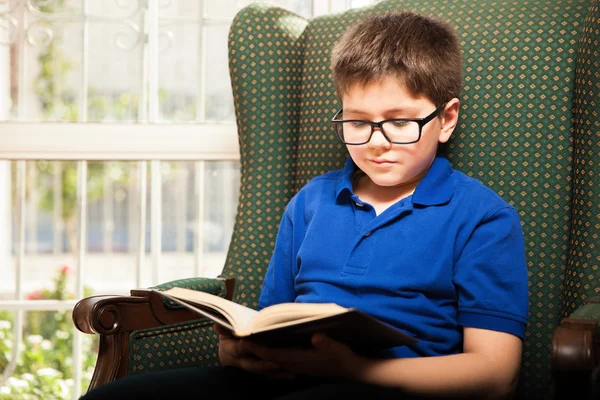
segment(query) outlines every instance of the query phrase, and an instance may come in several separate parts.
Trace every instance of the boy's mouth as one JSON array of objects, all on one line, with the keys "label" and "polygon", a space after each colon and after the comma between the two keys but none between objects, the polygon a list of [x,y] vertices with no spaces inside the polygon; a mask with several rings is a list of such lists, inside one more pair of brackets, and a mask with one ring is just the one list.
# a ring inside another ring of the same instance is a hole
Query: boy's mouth
[{"label": "boy's mouth", "polygon": [[384,159],[374,158],[376,159],[370,159],[371,162],[377,165],[390,165],[395,163],[395,162],[390,160]]}]

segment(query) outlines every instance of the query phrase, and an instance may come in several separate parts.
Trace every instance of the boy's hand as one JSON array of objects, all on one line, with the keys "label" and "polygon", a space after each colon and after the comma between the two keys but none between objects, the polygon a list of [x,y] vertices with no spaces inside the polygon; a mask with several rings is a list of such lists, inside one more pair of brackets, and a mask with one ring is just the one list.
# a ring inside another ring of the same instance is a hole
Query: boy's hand
[{"label": "boy's hand", "polygon": [[295,375],[287,371],[283,370],[278,364],[270,361],[265,361],[252,352],[245,349],[241,341],[233,336],[230,330],[218,324],[214,324],[214,329],[219,335],[219,358],[222,365],[227,366],[233,366],[241,368],[250,372],[265,375],[273,379],[293,379]]},{"label": "boy's hand", "polygon": [[353,368],[359,361],[359,356],[354,353],[348,346],[340,342],[335,341],[324,334],[314,334],[311,340],[313,347],[308,349],[298,348],[271,348],[246,341],[242,341],[241,346],[245,352],[251,353],[263,360],[269,361],[283,368],[284,370],[303,375],[322,376],[330,376],[349,377]]}]

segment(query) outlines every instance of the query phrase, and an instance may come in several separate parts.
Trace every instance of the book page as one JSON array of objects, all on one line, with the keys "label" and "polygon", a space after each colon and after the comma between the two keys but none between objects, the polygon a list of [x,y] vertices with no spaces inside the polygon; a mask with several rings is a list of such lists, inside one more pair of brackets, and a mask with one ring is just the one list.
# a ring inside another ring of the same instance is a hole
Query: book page
[{"label": "book page", "polygon": [[272,328],[278,327],[320,318],[341,313],[347,311],[348,309],[333,303],[284,303],[270,306],[260,310],[250,323],[249,328],[252,332],[257,332]]},{"label": "book page", "polygon": [[[229,323],[232,329],[236,334],[241,335],[248,331],[249,323],[257,313],[257,311],[239,304],[212,294],[194,290],[175,287],[171,289],[161,292],[166,295],[175,297],[177,299],[194,303],[200,308],[208,308],[213,311],[208,313],[212,314],[206,316],[214,319],[215,312],[223,316]],[[196,311],[202,313],[202,309]]]},{"label": "book page", "polygon": [[192,303],[188,301],[185,301],[173,296],[161,293],[164,297],[166,297],[172,301],[182,305],[189,309],[195,311],[202,316],[207,317],[218,323],[232,331],[235,330],[234,329],[231,323],[223,313],[224,312],[215,311],[215,309],[204,305],[200,305],[196,303]]}]

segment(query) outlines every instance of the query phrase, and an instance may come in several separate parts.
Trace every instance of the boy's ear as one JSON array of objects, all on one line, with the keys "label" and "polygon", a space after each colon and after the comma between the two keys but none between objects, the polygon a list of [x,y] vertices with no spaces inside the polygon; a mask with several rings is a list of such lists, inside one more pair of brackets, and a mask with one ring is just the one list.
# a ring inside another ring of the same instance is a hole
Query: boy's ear
[{"label": "boy's ear", "polygon": [[460,101],[458,98],[454,98],[447,102],[446,107],[442,111],[441,128],[440,135],[438,141],[441,143],[446,143],[450,138],[457,124],[458,120],[459,111],[460,105]]}]

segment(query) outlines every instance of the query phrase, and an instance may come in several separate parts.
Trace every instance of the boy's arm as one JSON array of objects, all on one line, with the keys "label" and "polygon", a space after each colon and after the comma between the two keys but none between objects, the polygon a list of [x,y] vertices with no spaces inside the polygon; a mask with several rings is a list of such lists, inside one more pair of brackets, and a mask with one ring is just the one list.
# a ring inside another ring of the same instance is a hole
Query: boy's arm
[{"label": "boy's arm", "polygon": [[505,332],[524,339],[528,316],[528,275],[524,239],[518,214],[514,208],[506,206],[490,212],[469,235],[469,239],[462,249],[456,249],[460,256],[454,261],[453,282],[456,289],[458,304],[458,322],[461,326]]},{"label": "boy's arm", "polygon": [[521,358],[521,341],[518,337],[506,333],[475,328],[464,328],[464,352],[452,355],[410,358],[376,359],[357,355],[347,345],[317,334],[313,339],[314,349],[294,348],[271,348],[242,340],[240,348],[245,352],[256,355],[260,359],[271,362],[278,371],[287,371],[294,374],[320,376],[335,376],[366,383],[400,389],[405,393],[425,398],[489,399],[487,400],[510,399],[517,382]]},{"label": "boy's arm", "polygon": [[359,357],[356,363],[342,373],[349,378],[367,383],[401,388],[407,392],[424,396],[436,396],[482,399],[509,399],[515,389],[519,373],[522,347],[521,339],[513,335],[501,332],[474,328],[464,328],[464,353],[445,356],[378,360]]},{"label": "boy's arm", "polygon": [[365,369],[357,368],[358,374],[355,378],[367,382],[399,386],[411,392],[427,395],[455,395],[462,397],[500,399],[509,398],[515,388],[521,363],[522,341],[527,320],[528,304],[527,270],[522,232],[518,215],[513,207],[502,207],[486,217],[472,233],[454,266],[454,284],[457,289],[459,322],[463,327],[463,353],[454,355],[386,360],[359,360]]},{"label": "boy's arm", "polygon": [[281,219],[273,252],[268,268],[263,281],[261,291],[258,302],[258,310],[268,306],[285,302],[294,302],[296,295],[294,284],[295,271],[294,262],[295,262],[293,232],[294,227],[291,215],[290,208],[294,204],[293,200],[288,206]]}]

